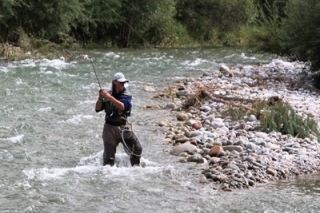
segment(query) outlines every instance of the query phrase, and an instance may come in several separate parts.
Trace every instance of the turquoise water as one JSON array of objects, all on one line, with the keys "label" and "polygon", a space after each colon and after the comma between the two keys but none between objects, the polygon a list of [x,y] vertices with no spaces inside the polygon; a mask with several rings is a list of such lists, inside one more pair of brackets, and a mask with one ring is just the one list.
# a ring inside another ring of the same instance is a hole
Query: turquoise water
[{"label": "turquoise water", "polygon": [[[148,50],[122,50],[94,51],[83,53],[74,53],[72,58],[51,60],[45,59],[14,62],[0,61],[0,161],[0,212],[157,212],[320,212],[319,185],[319,175],[311,175],[295,180],[290,180],[258,186],[250,190],[227,192],[211,190],[207,185],[198,183],[199,171],[194,164],[185,164],[177,163],[178,159],[167,152],[171,147],[163,144],[164,132],[156,123],[171,116],[166,110],[146,109],[145,105],[164,104],[162,100],[155,100],[151,98],[176,80],[186,77],[199,76],[204,72],[211,72],[216,70],[220,64],[224,63],[228,65],[269,63],[274,56],[246,52],[233,49],[176,49],[164,50],[150,49]],[[145,166],[132,168],[128,163],[128,158],[120,145],[117,154],[117,167],[103,167],[101,163],[102,149],[101,133],[104,117],[103,113],[94,113],[94,105],[100,88],[88,56],[92,60],[102,87],[108,89],[114,72],[122,71],[130,81],[129,89],[133,95],[133,110],[130,122],[134,123],[135,131],[144,148],[142,161]],[[145,85],[153,86],[158,92],[146,92],[141,88]]]}]

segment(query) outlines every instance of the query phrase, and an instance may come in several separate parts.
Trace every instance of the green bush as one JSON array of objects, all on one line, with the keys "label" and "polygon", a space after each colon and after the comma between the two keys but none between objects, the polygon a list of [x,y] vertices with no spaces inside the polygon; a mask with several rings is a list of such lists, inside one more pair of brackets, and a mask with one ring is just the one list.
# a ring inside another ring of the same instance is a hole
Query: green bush
[{"label": "green bush", "polygon": [[289,59],[307,62],[311,62],[311,68],[314,70],[320,69],[320,2],[316,0],[294,0],[280,1],[274,0],[270,1],[266,0],[263,5],[257,18],[258,30],[252,31],[253,35],[253,43],[257,44],[256,49],[288,57]]},{"label": "green bush", "polygon": [[314,0],[290,0],[287,5],[287,18],[283,20],[281,27],[282,34],[284,35],[283,39],[281,43],[282,51],[288,54],[295,56],[298,60],[305,61],[309,61],[312,63],[312,67],[315,71],[320,68],[320,5],[320,1]]},{"label": "green bush", "polygon": [[271,98],[267,101],[260,101],[256,102],[255,107],[258,113],[258,117],[260,121],[260,127],[262,131],[268,132],[275,131],[280,132],[283,134],[289,134],[295,137],[303,138],[308,137],[312,134],[318,137],[320,136],[317,123],[313,119],[308,116],[305,119],[295,113],[295,111],[289,104],[282,101],[273,101]]},{"label": "green bush", "polygon": [[175,19],[187,28],[189,35],[194,39],[203,43],[212,40],[212,34],[213,30],[217,30],[224,33],[236,31],[242,26],[252,22],[256,9],[254,6],[253,0],[203,0],[194,1],[186,0],[178,0],[176,5],[177,13]]}]

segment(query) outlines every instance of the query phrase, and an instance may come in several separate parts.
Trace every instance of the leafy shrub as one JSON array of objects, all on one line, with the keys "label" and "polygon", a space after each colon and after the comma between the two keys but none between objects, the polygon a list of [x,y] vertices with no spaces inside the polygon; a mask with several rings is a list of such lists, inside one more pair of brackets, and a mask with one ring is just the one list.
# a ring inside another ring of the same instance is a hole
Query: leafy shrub
[{"label": "leafy shrub", "polygon": [[286,103],[281,100],[275,101],[271,99],[267,101],[259,101],[255,103],[255,108],[258,112],[258,117],[260,121],[260,127],[262,131],[268,132],[275,131],[280,132],[283,134],[289,134],[296,137],[302,138],[309,137],[311,133],[319,138],[320,135],[317,124],[313,119],[308,116],[305,118],[296,114],[294,109],[287,103]]},{"label": "leafy shrub", "polygon": [[270,98],[267,100],[256,100],[252,105],[252,109],[250,112],[246,109],[240,106],[240,107],[231,106],[220,114],[224,116],[229,116],[235,120],[239,120],[243,119],[245,115],[254,113],[260,122],[260,126],[256,128],[260,131],[266,132],[268,133],[273,131],[280,132],[283,134],[289,134],[295,137],[302,138],[310,137],[311,134],[315,136],[320,140],[320,133],[318,129],[318,125],[316,121],[309,116],[303,117],[298,115],[292,107],[288,103],[281,101],[283,100],[276,96]]}]

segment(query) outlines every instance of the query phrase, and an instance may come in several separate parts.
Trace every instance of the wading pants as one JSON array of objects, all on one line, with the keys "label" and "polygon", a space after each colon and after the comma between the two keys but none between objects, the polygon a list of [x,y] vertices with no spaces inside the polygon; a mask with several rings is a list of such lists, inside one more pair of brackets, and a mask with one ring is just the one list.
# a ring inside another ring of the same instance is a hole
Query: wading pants
[{"label": "wading pants", "polygon": [[[123,130],[125,126],[116,126],[105,123],[104,125],[103,134],[104,153],[103,154],[103,165],[114,165],[115,156],[116,152],[116,149],[119,143],[122,142],[122,130]],[[130,155],[130,159],[131,163],[132,166],[136,165],[140,165],[140,160],[142,151],[142,147],[139,141],[136,137],[133,140],[132,137],[128,138],[129,139],[124,138],[126,142],[127,143],[123,145],[128,148],[129,148],[132,155]],[[127,137],[128,134],[124,134],[124,137]]]}]

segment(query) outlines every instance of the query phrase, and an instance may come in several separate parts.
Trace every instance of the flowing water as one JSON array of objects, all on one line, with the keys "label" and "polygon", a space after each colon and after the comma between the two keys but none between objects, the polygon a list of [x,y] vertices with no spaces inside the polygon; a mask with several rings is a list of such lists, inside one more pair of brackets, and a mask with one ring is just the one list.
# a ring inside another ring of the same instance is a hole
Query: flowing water
[{"label": "flowing water", "polygon": [[[84,53],[74,53],[74,57],[69,60],[57,59],[27,60],[15,62],[0,61],[0,197],[0,212],[131,212],[161,213],[187,212],[320,212],[320,178],[318,174],[259,186],[248,190],[228,192],[216,191],[198,182],[199,170],[194,163],[186,164],[177,163],[177,157],[170,156],[168,151],[171,147],[163,143],[164,133],[157,125],[160,120],[169,116],[169,112],[163,110],[145,109],[145,105],[164,104],[151,98],[159,92],[144,92],[142,86],[149,85],[160,91],[173,81],[186,77],[199,76],[204,72],[216,70],[222,62],[228,65],[269,63],[274,56],[245,52],[233,49],[178,49],[162,50],[150,49],[148,50],[118,50],[92,51]],[[141,167],[129,167],[128,158],[120,144],[116,157],[117,167],[102,167],[101,160],[103,147],[101,137],[104,117],[104,113],[95,113],[94,107],[98,94],[99,85],[94,72],[95,68],[102,87],[108,89],[114,73],[121,70],[130,81],[128,89],[133,95],[133,110],[130,122],[134,123],[135,132],[144,147]],[[93,60],[93,68],[86,54]]]}]

